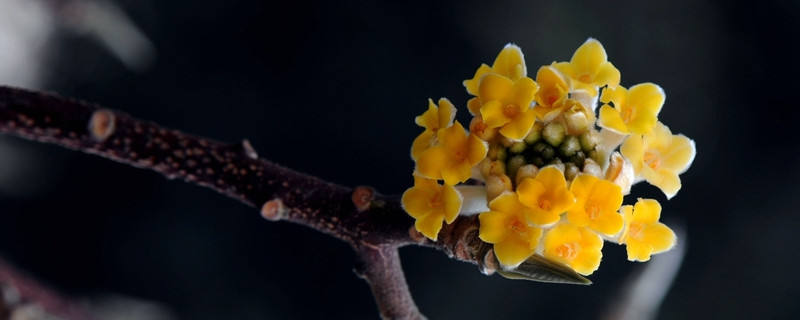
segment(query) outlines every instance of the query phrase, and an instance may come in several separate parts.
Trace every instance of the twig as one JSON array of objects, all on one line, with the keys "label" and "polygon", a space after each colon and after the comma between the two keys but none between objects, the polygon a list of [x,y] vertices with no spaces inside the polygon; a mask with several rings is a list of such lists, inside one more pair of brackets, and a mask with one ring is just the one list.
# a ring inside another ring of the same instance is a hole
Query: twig
[{"label": "twig", "polygon": [[497,264],[490,246],[477,238],[478,220],[474,217],[463,217],[444,227],[437,242],[428,241],[413,229],[413,220],[401,208],[398,196],[385,196],[368,187],[348,188],[282,167],[259,157],[248,141],[229,144],[190,135],[92,104],[48,94],[21,89],[0,86],[0,132],[87,152],[137,167],[156,171],[172,179],[176,178],[210,188],[260,210],[262,215],[269,220],[286,220],[313,228],[349,243],[361,258],[361,264],[357,271],[370,285],[383,317],[393,319],[423,319],[410,295],[396,249],[413,243],[438,248],[457,259],[478,264],[484,273],[490,274]]}]

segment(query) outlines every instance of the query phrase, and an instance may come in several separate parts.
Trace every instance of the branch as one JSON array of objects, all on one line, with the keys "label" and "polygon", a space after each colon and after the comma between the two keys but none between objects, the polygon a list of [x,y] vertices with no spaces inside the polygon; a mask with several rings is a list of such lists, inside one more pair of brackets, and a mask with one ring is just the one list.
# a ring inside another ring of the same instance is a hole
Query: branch
[{"label": "branch", "polygon": [[283,220],[307,226],[349,243],[359,255],[361,262],[358,272],[370,284],[380,311],[385,318],[423,319],[410,295],[396,249],[412,243],[440,249],[452,257],[479,265],[484,274],[491,274],[498,265],[490,246],[478,238],[478,221],[476,217],[461,217],[452,224],[444,226],[437,242],[430,242],[415,230],[413,219],[403,211],[399,196],[385,196],[368,187],[349,188],[294,171],[260,158],[247,139],[233,145],[187,134],[134,118],[126,114],[81,101],[23,89],[0,86],[0,132],[94,154],[137,167],[156,171],[171,179],[179,179],[210,188],[260,210],[262,216],[272,221]]},{"label": "branch", "polygon": [[77,320],[92,319],[88,311],[79,304],[40,284],[34,279],[24,274],[8,263],[0,259],[0,319],[64,319]]}]

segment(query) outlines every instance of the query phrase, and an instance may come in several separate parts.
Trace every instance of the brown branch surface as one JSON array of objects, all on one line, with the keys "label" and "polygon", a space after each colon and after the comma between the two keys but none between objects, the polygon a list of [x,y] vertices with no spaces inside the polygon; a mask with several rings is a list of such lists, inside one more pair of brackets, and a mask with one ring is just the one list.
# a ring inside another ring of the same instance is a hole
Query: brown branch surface
[{"label": "brown branch surface", "polygon": [[357,270],[370,284],[382,315],[386,318],[410,319],[423,318],[410,296],[397,253],[397,247],[415,243],[441,249],[453,258],[478,264],[485,273],[490,274],[497,264],[490,246],[477,238],[478,220],[474,217],[459,218],[453,224],[445,226],[437,242],[428,241],[413,228],[413,219],[404,212],[397,196],[384,196],[368,187],[349,188],[294,171],[260,158],[247,140],[237,143],[229,144],[187,134],[134,118],[124,113],[76,100],[28,90],[0,86],[0,132],[94,154],[137,167],[156,171],[172,179],[178,179],[208,187],[260,210],[264,217],[271,220],[286,220],[313,228],[351,244],[363,263]]}]

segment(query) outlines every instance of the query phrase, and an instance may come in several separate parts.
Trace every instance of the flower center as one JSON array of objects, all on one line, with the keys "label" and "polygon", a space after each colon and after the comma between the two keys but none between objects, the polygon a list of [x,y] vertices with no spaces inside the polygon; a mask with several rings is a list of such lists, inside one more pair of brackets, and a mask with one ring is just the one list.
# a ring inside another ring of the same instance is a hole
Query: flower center
[{"label": "flower center", "polygon": [[443,203],[441,198],[441,194],[442,193],[438,192],[430,199],[429,204],[429,206],[432,208],[437,208],[443,205]]},{"label": "flower center", "polygon": [[506,117],[511,118],[515,118],[520,112],[521,114],[521,110],[519,106],[515,104],[509,104],[504,107],[503,112]]},{"label": "flower center", "polygon": [[552,207],[552,205],[550,201],[546,199],[543,199],[539,201],[539,208],[546,211],[551,209]]},{"label": "flower center", "polygon": [[519,220],[515,219],[510,225],[509,228],[520,237],[524,238],[527,236],[528,230],[526,224]]},{"label": "flower center", "polygon": [[577,243],[573,242],[568,242],[570,243],[565,243],[558,246],[555,250],[556,255],[566,260],[574,260],[580,248],[580,247]]},{"label": "flower center", "polygon": [[639,240],[640,240],[641,236],[640,237],[641,232],[643,229],[643,223],[641,222],[632,222],[629,227],[627,238],[633,238]]},{"label": "flower center", "polygon": [[479,133],[481,134],[485,132],[485,131],[488,127],[484,122],[480,121],[479,121],[475,123],[473,130],[474,132]]},{"label": "flower center", "polygon": [[645,152],[643,157],[643,161],[650,167],[655,170],[659,168],[660,164],[660,160],[658,156],[650,152]]},{"label": "flower center", "polygon": [[463,162],[466,157],[466,153],[462,150],[458,150],[453,153],[453,158],[458,162]]},{"label": "flower center", "polygon": [[577,79],[580,81],[586,83],[591,83],[591,75],[589,74],[584,74]]},{"label": "flower center", "polygon": [[627,108],[623,110],[622,111],[621,116],[623,121],[626,123],[628,123],[631,119],[633,115],[633,109],[631,108]]},{"label": "flower center", "polygon": [[598,205],[594,203],[590,203],[585,206],[585,212],[587,213],[591,220],[595,220],[599,217],[600,211],[600,209]]}]

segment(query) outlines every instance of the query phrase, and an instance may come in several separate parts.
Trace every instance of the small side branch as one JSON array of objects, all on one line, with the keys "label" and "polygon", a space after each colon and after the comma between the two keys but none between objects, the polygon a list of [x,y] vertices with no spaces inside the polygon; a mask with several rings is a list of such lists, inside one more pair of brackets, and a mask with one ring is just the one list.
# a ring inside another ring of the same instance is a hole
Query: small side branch
[{"label": "small side branch", "polygon": [[410,294],[400,262],[398,250],[396,246],[363,246],[357,249],[360,263],[355,272],[369,284],[381,315],[383,319],[414,320],[427,319],[418,310]]},{"label": "small side branch", "polygon": [[92,318],[88,310],[79,304],[61,295],[41,284],[31,277],[18,270],[13,266],[0,258],[0,319],[32,319],[33,314],[38,315],[47,315],[47,319],[88,320]]}]

